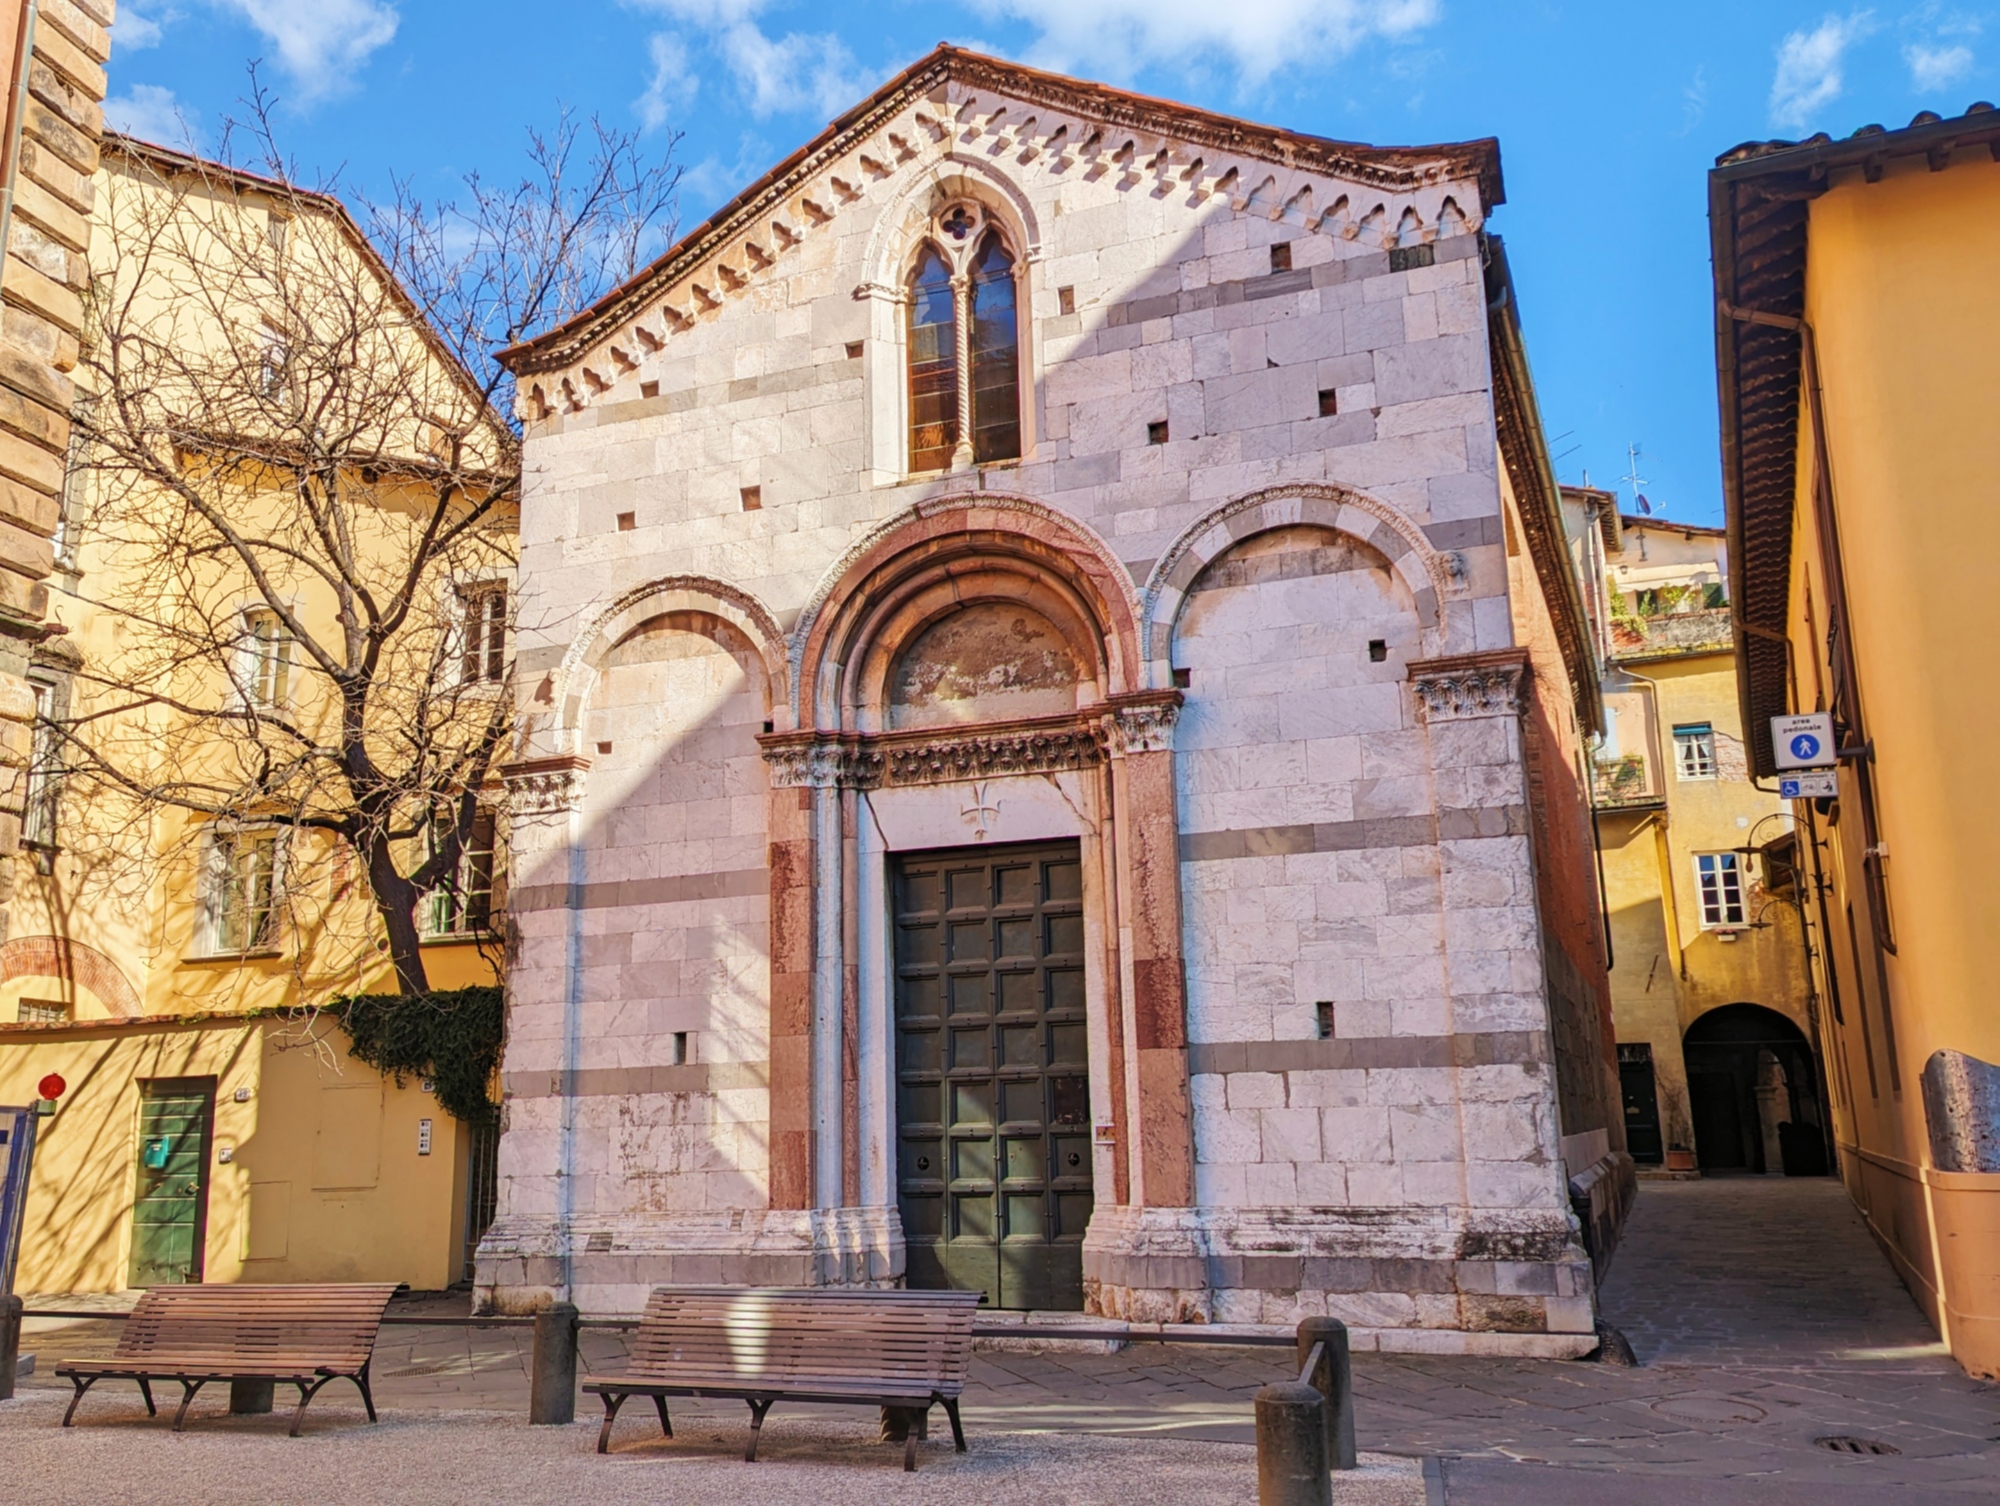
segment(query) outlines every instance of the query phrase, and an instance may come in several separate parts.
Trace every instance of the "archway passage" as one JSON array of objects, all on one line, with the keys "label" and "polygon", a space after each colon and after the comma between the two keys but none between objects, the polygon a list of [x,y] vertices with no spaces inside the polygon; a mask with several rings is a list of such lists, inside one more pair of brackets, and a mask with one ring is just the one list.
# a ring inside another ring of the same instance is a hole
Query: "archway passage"
[{"label": "archway passage", "polygon": [[1828,1169],[1816,1057],[1804,1034],[1786,1017],[1762,1006],[1739,1002],[1703,1014],[1686,1032],[1683,1042],[1699,1165],[1704,1173],[1783,1173],[1794,1176],[1826,1175]]}]

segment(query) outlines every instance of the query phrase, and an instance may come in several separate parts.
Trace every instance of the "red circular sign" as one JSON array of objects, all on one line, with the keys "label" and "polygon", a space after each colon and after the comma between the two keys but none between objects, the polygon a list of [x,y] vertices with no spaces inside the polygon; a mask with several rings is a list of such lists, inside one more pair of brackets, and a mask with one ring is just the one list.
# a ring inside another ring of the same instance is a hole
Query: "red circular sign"
[{"label": "red circular sign", "polygon": [[50,1073],[41,1079],[37,1086],[39,1095],[45,1100],[54,1100],[60,1097],[66,1089],[67,1083],[63,1077],[55,1073]]}]

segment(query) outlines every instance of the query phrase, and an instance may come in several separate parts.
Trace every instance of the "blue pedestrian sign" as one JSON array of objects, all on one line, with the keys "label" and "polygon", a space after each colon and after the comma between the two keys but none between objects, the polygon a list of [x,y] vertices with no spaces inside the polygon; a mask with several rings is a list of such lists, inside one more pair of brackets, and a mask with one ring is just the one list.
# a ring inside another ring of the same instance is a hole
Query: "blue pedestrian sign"
[{"label": "blue pedestrian sign", "polygon": [[1772,745],[1775,767],[1780,770],[1833,768],[1837,762],[1835,739],[1831,715],[1823,712],[1773,717],[1771,721]]}]

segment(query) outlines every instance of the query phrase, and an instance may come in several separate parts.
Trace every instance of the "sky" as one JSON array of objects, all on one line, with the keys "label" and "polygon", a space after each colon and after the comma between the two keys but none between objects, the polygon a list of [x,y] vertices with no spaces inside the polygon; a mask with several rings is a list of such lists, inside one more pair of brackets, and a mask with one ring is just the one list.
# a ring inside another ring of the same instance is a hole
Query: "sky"
[{"label": "sky", "polygon": [[866,93],[941,40],[1303,132],[1388,145],[1499,137],[1508,199],[1488,222],[1507,241],[1542,412],[1562,480],[1643,492],[1668,518],[1714,524],[1721,514],[1704,174],[1717,155],[1742,142],[1904,124],[1922,108],[1949,116],[2000,91],[2000,2],[1835,8],[1781,0],[1073,0],[872,0],[535,0],[121,0],[111,64],[110,123],[144,137],[213,151],[248,91],[251,61],[278,100],[280,140],[309,182],[333,174],[345,187],[380,194],[400,178],[427,196],[448,196],[466,172],[514,177],[529,129],[547,126],[565,106],[635,131],[684,166],[679,222],[689,228]]}]

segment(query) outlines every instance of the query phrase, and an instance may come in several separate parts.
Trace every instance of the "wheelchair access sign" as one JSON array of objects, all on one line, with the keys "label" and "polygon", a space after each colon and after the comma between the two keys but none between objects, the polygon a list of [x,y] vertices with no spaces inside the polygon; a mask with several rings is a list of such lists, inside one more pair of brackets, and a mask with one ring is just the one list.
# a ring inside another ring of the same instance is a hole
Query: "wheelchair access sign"
[{"label": "wheelchair access sign", "polygon": [[1828,769],[1838,764],[1831,713],[1815,713],[1772,717],[1771,724],[1774,764],[1777,769]]}]

